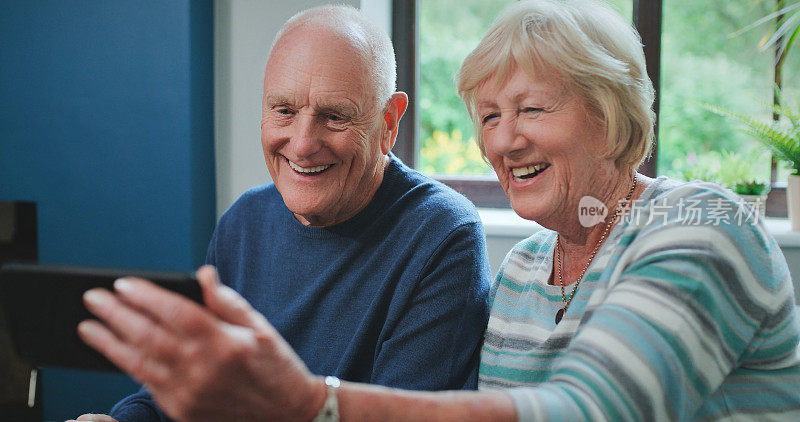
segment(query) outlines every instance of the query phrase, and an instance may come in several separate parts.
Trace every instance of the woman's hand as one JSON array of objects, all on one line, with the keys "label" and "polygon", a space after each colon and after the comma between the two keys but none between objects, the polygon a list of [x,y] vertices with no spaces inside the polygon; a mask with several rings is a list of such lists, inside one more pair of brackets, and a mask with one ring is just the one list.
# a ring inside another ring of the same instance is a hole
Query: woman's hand
[{"label": "woman's hand", "polygon": [[[260,420],[312,420],[324,404],[327,394],[322,378],[313,376],[275,329],[236,292],[218,282],[215,269],[203,266],[197,273],[203,292],[205,307],[143,280],[126,280],[115,283],[116,294],[101,289],[86,292],[84,299],[90,311],[102,321],[84,321],[79,326],[79,333],[85,341],[147,387],[161,409],[177,421]],[[513,403],[508,394],[501,392],[408,392],[370,385],[343,383],[339,391],[339,409],[343,419],[386,421],[449,420],[472,421],[516,421]]]},{"label": "woman's hand", "polygon": [[65,422],[85,421],[98,422],[118,422],[117,420],[107,415],[103,414],[84,414],[80,416],[75,420],[69,420]]},{"label": "woman's hand", "polygon": [[81,337],[126,372],[145,385],[161,408],[175,420],[210,421],[231,419],[242,420],[311,420],[325,401],[325,389],[321,380],[311,375],[302,362],[272,326],[237,293],[219,282],[214,268],[206,266],[197,271],[197,277],[203,289],[205,308],[187,299],[140,279],[123,279],[115,282],[115,293],[97,289],[87,292],[84,297],[87,308],[102,321],[83,321],[78,327]]}]

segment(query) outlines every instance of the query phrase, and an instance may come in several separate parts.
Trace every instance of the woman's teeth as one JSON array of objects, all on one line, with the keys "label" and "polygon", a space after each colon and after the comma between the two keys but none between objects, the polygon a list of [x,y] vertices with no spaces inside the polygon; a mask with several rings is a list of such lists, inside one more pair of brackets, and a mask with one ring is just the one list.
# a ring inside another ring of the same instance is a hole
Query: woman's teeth
[{"label": "woman's teeth", "polygon": [[516,181],[520,181],[529,179],[534,177],[551,165],[544,163],[539,164],[532,165],[525,167],[512,168],[512,173]]},{"label": "woman's teeth", "polygon": [[291,168],[296,171],[300,173],[308,174],[313,173],[318,173],[330,168],[333,164],[322,165],[318,166],[310,167],[305,168],[298,165],[289,160],[287,160]]}]

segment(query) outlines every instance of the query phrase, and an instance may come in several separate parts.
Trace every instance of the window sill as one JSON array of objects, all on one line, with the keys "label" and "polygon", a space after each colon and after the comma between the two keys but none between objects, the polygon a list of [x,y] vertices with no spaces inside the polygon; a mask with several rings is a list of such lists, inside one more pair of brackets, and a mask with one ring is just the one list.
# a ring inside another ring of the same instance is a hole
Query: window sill
[{"label": "window sill", "polygon": [[[522,239],[530,236],[541,228],[539,224],[519,217],[515,212],[509,209],[483,208],[479,208],[479,213],[483,222],[485,230],[487,236],[494,237],[503,237],[518,238]],[[768,231],[774,237],[781,248],[800,248],[800,232],[791,230],[791,226],[789,220],[785,218],[778,218],[766,217],[765,222]]]}]

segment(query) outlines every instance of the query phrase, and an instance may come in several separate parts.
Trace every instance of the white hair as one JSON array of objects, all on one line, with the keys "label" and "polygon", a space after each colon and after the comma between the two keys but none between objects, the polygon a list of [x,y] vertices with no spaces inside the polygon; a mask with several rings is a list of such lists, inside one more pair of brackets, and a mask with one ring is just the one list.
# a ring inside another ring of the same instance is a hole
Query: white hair
[{"label": "white hair", "polygon": [[640,37],[636,31],[616,13],[603,4],[586,0],[559,2],[551,0],[519,1],[506,9],[495,21],[481,42],[465,59],[456,77],[457,88],[475,124],[477,143],[485,153],[475,109],[478,89],[493,77],[501,85],[507,82],[517,67],[526,72],[530,77],[547,72],[563,80],[567,86],[583,97],[590,109],[605,125],[607,150],[604,156],[614,159],[619,168],[636,168],[649,153],[653,141],[655,117],[652,107],[654,100],[654,90],[645,68],[645,60]]},{"label": "white hair", "polygon": [[302,27],[313,27],[327,29],[343,35],[347,39],[362,58],[369,71],[369,77],[376,101],[380,108],[387,104],[392,95],[396,90],[396,64],[393,46],[387,33],[373,22],[361,11],[350,6],[342,5],[329,5],[312,8],[302,11],[290,18],[281,28],[276,35],[272,44],[273,49],[283,35],[292,30]]}]

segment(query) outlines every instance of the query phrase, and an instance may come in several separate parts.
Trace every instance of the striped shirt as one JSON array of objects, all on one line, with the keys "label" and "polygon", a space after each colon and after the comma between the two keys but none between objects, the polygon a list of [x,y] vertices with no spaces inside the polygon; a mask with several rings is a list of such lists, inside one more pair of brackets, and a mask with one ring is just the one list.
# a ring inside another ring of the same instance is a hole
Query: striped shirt
[{"label": "striped shirt", "polygon": [[800,329],[788,267],[777,244],[751,210],[733,194],[712,184],[700,182],[685,183],[662,177],[651,183],[622,220],[616,225],[588,269],[562,321],[556,326],[554,316],[563,305],[560,287],[548,285],[557,233],[544,229],[516,245],[502,263],[491,292],[491,312],[481,358],[479,389],[509,388],[521,420],[613,420],[658,421],[747,419],[800,421]]}]

